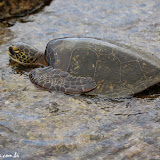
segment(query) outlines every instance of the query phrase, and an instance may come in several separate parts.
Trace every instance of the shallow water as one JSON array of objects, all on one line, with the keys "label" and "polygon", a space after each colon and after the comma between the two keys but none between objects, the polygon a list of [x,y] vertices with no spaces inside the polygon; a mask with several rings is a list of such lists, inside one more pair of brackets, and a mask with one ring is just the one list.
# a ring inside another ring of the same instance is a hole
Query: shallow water
[{"label": "shallow water", "polygon": [[133,97],[126,99],[120,99],[110,100],[106,98],[94,97],[88,97],[77,95],[73,96],[55,92],[51,93],[36,87],[31,83],[28,77],[28,73],[32,68],[23,67],[9,62],[7,50],[9,45],[14,42],[21,41],[31,44],[43,51],[48,41],[54,38],[67,37],[94,37],[124,46],[128,48],[133,48],[144,51],[147,54],[152,54],[160,59],[159,50],[160,52],[159,37],[159,24],[158,19],[160,4],[159,0],[143,0],[130,2],[126,0],[111,1],[107,0],[82,0],[76,1],[70,0],[66,1],[60,0],[55,0],[40,13],[19,19],[14,26],[6,28],[2,27],[0,34],[1,39],[0,44],[0,92],[0,154],[5,155],[9,154],[13,155],[17,152],[19,159],[118,159],[160,159],[160,127],[159,123],[160,95],[152,95],[147,98],[139,98]]}]

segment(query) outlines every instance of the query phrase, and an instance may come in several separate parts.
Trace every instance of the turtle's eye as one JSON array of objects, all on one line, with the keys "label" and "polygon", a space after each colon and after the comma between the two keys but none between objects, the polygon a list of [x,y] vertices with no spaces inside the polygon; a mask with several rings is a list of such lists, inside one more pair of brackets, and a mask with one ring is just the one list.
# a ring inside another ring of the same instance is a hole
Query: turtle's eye
[{"label": "turtle's eye", "polygon": [[17,54],[20,52],[18,48],[14,46],[12,46],[13,51]]}]

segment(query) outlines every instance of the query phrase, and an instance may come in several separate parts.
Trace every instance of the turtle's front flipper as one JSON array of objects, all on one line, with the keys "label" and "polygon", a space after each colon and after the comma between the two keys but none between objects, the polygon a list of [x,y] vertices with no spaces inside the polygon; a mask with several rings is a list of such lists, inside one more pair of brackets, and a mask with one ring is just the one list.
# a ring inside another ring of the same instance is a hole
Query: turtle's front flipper
[{"label": "turtle's front flipper", "polygon": [[31,82],[39,86],[50,90],[50,91],[54,90],[55,91],[61,91],[67,93],[73,94],[77,94],[87,92],[96,88],[96,84],[94,80],[91,79],[93,78],[87,77],[75,77],[66,72],[62,71],[59,69],[54,69],[51,67],[45,67],[43,68],[38,68],[31,71],[29,75]]}]

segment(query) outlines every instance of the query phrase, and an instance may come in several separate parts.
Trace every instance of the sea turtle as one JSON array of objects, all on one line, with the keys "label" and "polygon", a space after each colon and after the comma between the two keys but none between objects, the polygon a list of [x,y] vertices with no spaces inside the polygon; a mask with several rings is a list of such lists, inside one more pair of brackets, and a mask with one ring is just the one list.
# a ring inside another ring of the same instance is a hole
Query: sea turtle
[{"label": "sea turtle", "polygon": [[23,65],[36,65],[41,67],[32,70],[29,75],[31,82],[37,85],[49,89],[51,92],[52,90],[61,91],[67,93],[81,93],[88,92],[91,94],[100,94],[110,98],[115,98],[126,97],[133,94],[140,92],[153,85],[160,81],[160,61],[155,58],[151,55],[138,52],[123,48],[113,44],[100,40],[92,38],[64,38],[52,40],[47,44],[46,49],[44,54],[27,44],[21,42],[13,44],[9,48],[9,55],[11,59]]}]

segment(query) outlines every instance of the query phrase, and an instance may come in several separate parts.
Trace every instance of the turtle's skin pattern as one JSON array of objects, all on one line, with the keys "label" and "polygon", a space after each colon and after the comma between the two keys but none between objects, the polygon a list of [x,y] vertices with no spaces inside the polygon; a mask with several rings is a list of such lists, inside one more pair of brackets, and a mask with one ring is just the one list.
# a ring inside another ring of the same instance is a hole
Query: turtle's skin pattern
[{"label": "turtle's skin pattern", "polygon": [[[20,42],[18,43],[16,43],[9,47],[9,55],[11,59],[23,65],[23,64],[28,65],[33,65],[39,56],[39,54],[36,54],[40,52],[37,49],[30,46],[24,43]],[[13,53],[15,54],[10,54]]]},{"label": "turtle's skin pattern", "polygon": [[87,77],[78,77],[72,76],[68,73],[60,70],[61,69],[53,69],[50,65],[49,67],[34,69],[36,70],[31,71],[29,75],[31,82],[35,83],[37,85],[50,90],[50,91],[54,90],[55,91],[61,91],[66,93],[70,93],[74,94],[87,92],[96,87],[95,81],[91,79],[93,78]]},{"label": "turtle's skin pattern", "polygon": [[[37,57],[33,64],[39,64],[45,66],[49,66],[51,67],[38,68],[31,71],[30,76],[31,81],[37,85],[46,88],[50,90],[54,90],[61,91],[69,93],[81,93],[90,91],[89,94],[100,94],[110,98],[115,98],[126,97],[142,91],[147,88],[159,82],[160,80],[160,61],[149,55],[129,50],[104,41],[91,38],[66,38],[60,39],[53,40],[48,43],[46,47],[45,54],[40,54],[40,52],[36,51],[34,53],[31,57]],[[15,49],[19,48],[15,45],[14,45]],[[16,59],[17,62],[20,61]]]}]

